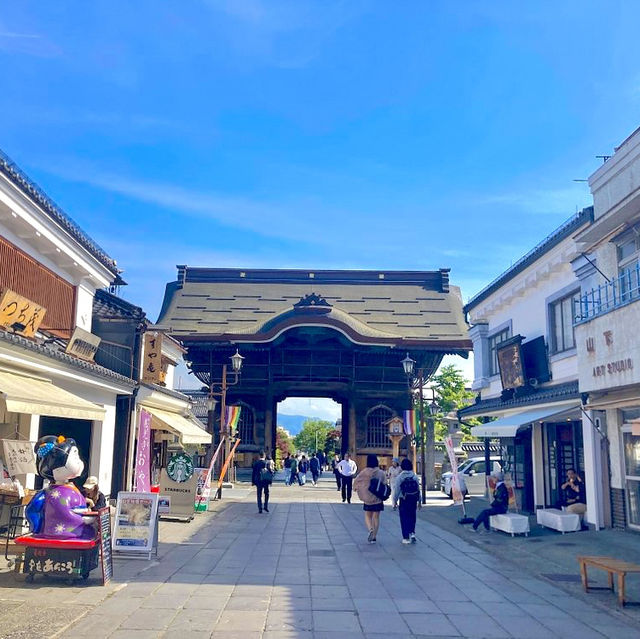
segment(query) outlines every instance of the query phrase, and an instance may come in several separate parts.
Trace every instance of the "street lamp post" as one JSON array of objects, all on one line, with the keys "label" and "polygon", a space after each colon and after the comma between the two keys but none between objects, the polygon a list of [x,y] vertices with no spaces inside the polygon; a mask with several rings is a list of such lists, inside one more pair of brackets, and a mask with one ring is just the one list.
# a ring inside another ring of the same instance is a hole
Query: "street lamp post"
[{"label": "street lamp post", "polygon": [[[228,429],[226,422],[226,394],[229,387],[238,384],[244,358],[236,349],[236,353],[230,357],[233,376],[233,381],[228,381],[228,373],[227,364],[223,364],[222,369],[221,381],[217,383],[210,379],[209,392],[207,399],[208,421],[208,427],[213,435],[214,425],[214,413],[217,402],[216,397],[220,397],[220,441],[224,441],[223,452],[219,465],[219,477],[225,462],[230,453],[230,439]],[[208,459],[213,453],[213,444],[210,449]],[[214,390],[215,386],[219,386],[219,390]]]}]

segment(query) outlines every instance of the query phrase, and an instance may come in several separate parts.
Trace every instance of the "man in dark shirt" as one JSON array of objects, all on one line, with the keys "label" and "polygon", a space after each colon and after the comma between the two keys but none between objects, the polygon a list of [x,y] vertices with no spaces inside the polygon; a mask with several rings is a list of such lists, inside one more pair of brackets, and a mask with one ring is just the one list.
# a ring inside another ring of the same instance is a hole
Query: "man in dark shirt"
[{"label": "man in dark shirt", "polygon": [[[274,466],[272,460],[266,457],[265,452],[261,450],[259,459],[254,462],[252,468],[252,484],[257,488],[257,498],[258,512],[262,514],[263,510],[268,513],[269,489],[272,482],[274,471]],[[264,505],[263,502],[263,493],[264,495]]]},{"label": "man in dark shirt", "polygon": [[496,487],[494,493],[494,498],[489,508],[482,510],[474,522],[472,528],[475,533],[482,522],[486,531],[489,531],[489,520],[492,515],[502,514],[506,513],[508,509],[509,497],[508,489],[504,483],[504,474],[500,471],[494,471],[492,475],[497,481]]},{"label": "man in dark shirt", "polygon": [[313,453],[311,458],[309,461],[309,466],[312,476],[312,485],[316,486],[320,473],[320,469],[321,467],[320,462],[316,453]]},{"label": "man in dark shirt", "polygon": [[584,483],[580,476],[576,473],[575,469],[571,468],[567,470],[567,481],[561,485],[562,495],[562,505],[565,506],[567,511],[576,514],[583,515],[586,511]]}]

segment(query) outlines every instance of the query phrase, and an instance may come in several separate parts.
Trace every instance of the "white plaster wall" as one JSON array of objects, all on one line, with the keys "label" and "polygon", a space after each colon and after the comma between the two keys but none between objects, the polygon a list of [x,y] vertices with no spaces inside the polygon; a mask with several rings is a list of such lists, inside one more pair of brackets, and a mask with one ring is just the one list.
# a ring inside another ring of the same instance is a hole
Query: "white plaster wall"
[{"label": "white plaster wall", "polygon": [[92,323],[93,301],[95,293],[95,288],[84,282],[76,288],[76,304],[75,319],[76,325],[85,330],[91,332]]}]

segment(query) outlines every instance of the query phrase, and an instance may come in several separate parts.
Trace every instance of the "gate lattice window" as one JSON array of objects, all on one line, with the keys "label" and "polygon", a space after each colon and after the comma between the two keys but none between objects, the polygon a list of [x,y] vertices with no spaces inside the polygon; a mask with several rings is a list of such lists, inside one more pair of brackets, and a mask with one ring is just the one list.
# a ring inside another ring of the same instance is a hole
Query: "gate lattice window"
[{"label": "gate lattice window", "polygon": [[241,409],[237,429],[237,435],[240,439],[242,444],[254,444],[254,430],[255,416],[253,408],[243,403],[239,405]]},{"label": "gate lattice window", "polygon": [[380,405],[373,408],[367,415],[367,441],[366,446],[370,447],[387,448],[391,448],[391,442],[388,436],[389,428],[387,423],[393,416],[393,411],[385,406]]}]

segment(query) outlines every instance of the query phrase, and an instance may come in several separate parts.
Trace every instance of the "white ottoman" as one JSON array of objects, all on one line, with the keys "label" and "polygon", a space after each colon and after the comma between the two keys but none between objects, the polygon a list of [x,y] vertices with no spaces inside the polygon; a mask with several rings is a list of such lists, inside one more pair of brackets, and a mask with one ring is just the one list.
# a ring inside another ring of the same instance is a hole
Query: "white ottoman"
[{"label": "white ottoman", "polygon": [[502,531],[512,535],[512,537],[516,534],[523,534],[527,537],[530,531],[529,520],[527,516],[514,513],[506,513],[504,514],[494,515],[490,517],[490,527],[493,529]]},{"label": "white ottoman", "polygon": [[548,509],[538,509],[536,513],[537,523],[542,526],[556,530],[562,533],[579,531],[581,528],[581,520],[580,515],[552,508]]}]

